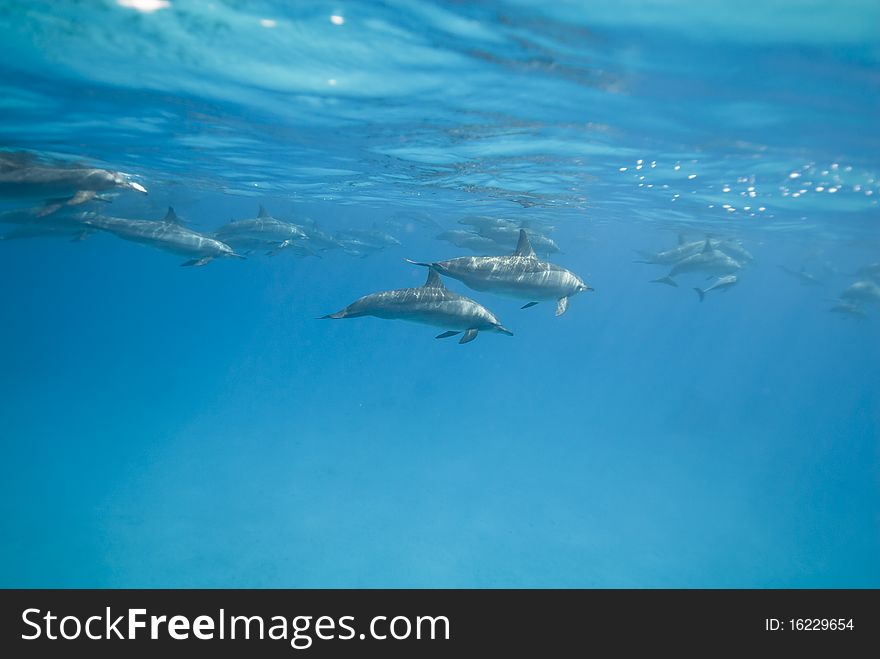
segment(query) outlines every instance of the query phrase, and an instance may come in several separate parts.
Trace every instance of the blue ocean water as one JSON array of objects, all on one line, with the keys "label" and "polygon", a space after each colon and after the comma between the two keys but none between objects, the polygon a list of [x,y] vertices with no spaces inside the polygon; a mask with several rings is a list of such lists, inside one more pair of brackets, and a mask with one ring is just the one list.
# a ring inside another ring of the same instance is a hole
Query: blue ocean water
[{"label": "blue ocean water", "polygon": [[[880,572],[880,307],[866,303],[863,318],[829,312],[861,267],[880,261],[880,6],[874,0],[727,2],[624,0],[613,2],[264,2],[145,0],[66,2],[0,2],[0,147],[128,172],[150,190],[86,206],[119,217],[160,220],[169,204],[199,232],[256,214],[258,204],[287,221],[315,220],[329,232],[381,229],[402,243],[362,258],[336,249],[308,258],[285,252],[182,269],[183,258],[101,233],[81,241],[41,238],[0,242],[0,415],[3,542],[0,546],[0,586],[16,587],[879,587]],[[378,319],[316,320],[373,291],[421,285],[426,273],[403,259],[438,260],[471,253],[435,238],[474,213],[545,229],[562,250],[548,258],[580,274],[596,291],[573,297],[566,314],[447,283],[493,310],[515,336],[483,333],[471,344],[434,340],[437,328]],[[633,261],[676,245],[680,236],[737,240],[754,256],[730,291],[695,295],[705,276],[683,276],[678,288],[651,283],[667,270]],[[4,211],[22,203],[0,198]]]}]

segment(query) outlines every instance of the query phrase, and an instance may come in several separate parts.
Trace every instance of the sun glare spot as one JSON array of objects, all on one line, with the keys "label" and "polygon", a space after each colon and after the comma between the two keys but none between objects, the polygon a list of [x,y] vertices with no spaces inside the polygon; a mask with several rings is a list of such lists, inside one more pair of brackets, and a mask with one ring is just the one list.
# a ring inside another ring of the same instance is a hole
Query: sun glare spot
[{"label": "sun glare spot", "polygon": [[143,13],[151,13],[161,9],[168,8],[171,4],[169,0],[117,0],[117,4],[122,7],[134,9]]}]

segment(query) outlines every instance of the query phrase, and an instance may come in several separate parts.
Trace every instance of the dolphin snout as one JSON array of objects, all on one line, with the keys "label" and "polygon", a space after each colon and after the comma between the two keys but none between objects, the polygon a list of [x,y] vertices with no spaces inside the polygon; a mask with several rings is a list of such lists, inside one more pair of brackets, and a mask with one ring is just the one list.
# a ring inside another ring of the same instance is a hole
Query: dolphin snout
[{"label": "dolphin snout", "polygon": [[510,336],[513,336],[513,332],[512,332],[501,325],[499,324],[495,326],[496,331],[503,334]]}]

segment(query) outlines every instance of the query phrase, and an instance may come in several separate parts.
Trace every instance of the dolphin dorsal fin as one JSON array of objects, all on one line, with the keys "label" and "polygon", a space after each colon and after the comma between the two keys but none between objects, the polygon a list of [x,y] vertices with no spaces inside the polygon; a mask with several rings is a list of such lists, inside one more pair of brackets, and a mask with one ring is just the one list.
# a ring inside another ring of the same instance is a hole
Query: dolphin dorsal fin
[{"label": "dolphin dorsal fin", "polygon": [[182,223],[180,219],[174,211],[173,207],[169,206],[166,214],[163,219],[163,222],[169,223],[180,224]]},{"label": "dolphin dorsal fin", "polygon": [[428,274],[424,287],[446,289],[439,274],[433,267],[429,267]]},{"label": "dolphin dorsal fin", "polygon": [[526,232],[524,229],[520,229],[518,241],[514,255],[526,257],[535,257],[535,253],[532,247]]},{"label": "dolphin dorsal fin", "polygon": [[703,253],[708,253],[713,251],[710,238],[706,238],[706,240],[704,246],[702,250]]},{"label": "dolphin dorsal fin", "polygon": [[258,218],[267,218],[271,217],[267,210],[266,210],[262,204],[259,204]]}]

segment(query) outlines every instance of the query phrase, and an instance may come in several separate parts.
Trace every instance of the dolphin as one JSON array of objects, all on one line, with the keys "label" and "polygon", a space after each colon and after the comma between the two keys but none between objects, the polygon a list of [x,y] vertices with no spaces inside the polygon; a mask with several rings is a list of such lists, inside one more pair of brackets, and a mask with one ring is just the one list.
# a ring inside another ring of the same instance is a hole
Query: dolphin
[{"label": "dolphin", "polygon": [[320,319],[335,319],[372,316],[384,319],[397,319],[437,326],[449,329],[434,338],[447,338],[465,332],[458,343],[467,343],[475,339],[479,331],[493,331],[512,336],[512,332],[506,329],[488,309],[471,299],[448,290],[435,269],[430,268],[426,282],[422,287],[401,289],[379,292],[362,297],[338,312],[326,315]]},{"label": "dolphin", "polygon": [[799,279],[802,284],[807,285],[821,285],[822,283],[816,276],[807,272],[803,265],[800,270],[794,270],[783,265],[779,265],[779,268],[784,272]]},{"label": "dolphin", "polygon": [[839,296],[841,300],[856,303],[863,302],[880,304],[880,285],[870,280],[862,280],[854,283],[842,292]]},{"label": "dolphin", "polygon": [[[479,229],[479,235],[494,241],[499,245],[509,250],[514,248],[518,241],[519,233],[520,228],[510,227],[493,227]],[[546,256],[551,254],[560,252],[558,245],[551,238],[533,231],[530,240],[532,247],[536,253]]]},{"label": "dolphin", "polygon": [[191,230],[183,226],[173,209],[169,207],[165,216],[161,221],[147,220],[133,220],[93,214],[83,222],[88,225],[113,234],[123,239],[148,245],[173,253],[193,257],[180,265],[187,266],[204,266],[215,258],[230,257],[244,259],[245,257],[235,253],[230,246],[214,238]]},{"label": "dolphin", "polygon": [[515,222],[508,219],[489,216],[477,215],[467,215],[458,221],[459,224],[471,226],[478,229],[489,228],[517,228]]},{"label": "dolphin", "polygon": [[521,308],[533,307],[540,300],[557,300],[556,315],[561,315],[566,311],[569,297],[583,291],[593,290],[578,276],[566,269],[537,258],[525,230],[520,229],[518,245],[513,254],[504,256],[461,257],[449,260],[431,263],[408,261],[414,264],[436,269],[440,273],[459,280],[474,290],[490,292],[531,301]]},{"label": "dolphin", "polygon": [[703,249],[706,241],[697,241],[687,242],[682,234],[680,235],[678,245],[670,249],[658,252],[652,252],[636,250],[637,253],[642,256],[642,260],[634,261],[640,263],[662,265],[673,265],[688,257],[698,253]]},{"label": "dolphin", "polygon": [[[635,262],[660,265],[673,265],[688,257],[701,252],[705,246],[705,240],[687,241],[684,236],[680,234],[679,243],[676,247],[663,251],[657,252],[637,251],[644,259]],[[722,240],[709,238],[710,246],[735,258],[742,262],[749,262],[755,259],[738,241],[730,240]]]},{"label": "dolphin", "polygon": [[855,303],[844,301],[838,301],[838,303],[833,307],[829,309],[829,311],[842,314],[845,317],[853,317],[859,320],[863,320],[867,318],[867,315],[861,307]]},{"label": "dolphin", "polygon": [[314,220],[308,219],[304,219],[303,224],[298,225],[304,232],[308,238],[310,247],[323,251],[334,249],[342,248],[343,246],[341,242],[326,232],[322,230]]},{"label": "dolphin", "polygon": [[741,263],[753,262],[754,256],[737,240],[723,240],[713,241],[713,247],[725,253],[734,258]]},{"label": "dolphin", "polygon": [[504,248],[500,247],[497,242],[470,231],[464,230],[450,230],[437,235],[436,238],[450,243],[458,247],[483,254],[497,254],[505,252]]},{"label": "dolphin", "polygon": [[46,200],[47,213],[63,205],[77,205],[92,200],[99,192],[117,189],[130,189],[146,194],[146,188],[128,175],[121,172],[97,168],[81,167],[66,163],[51,164],[43,163],[31,154],[22,152],[0,153],[0,197],[40,199]]},{"label": "dolphin", "polygon": [[856,270],[855,276],[865,277],[879,281],[880,281],[880,263],[874,263],[861,267]]},{"label": "dolphin", "polygon": [[376,229],[368,230],[358,230],[352,229],[339,232],[337,237],[344,245],[347,241],[361,245],[372,247],[378,250],[387,247],[399,246],[401,244],[399,240],[392,236]]},{"label": "dolphin", "polygon": [[726,275],[742,268],[741,264],[723,252],[711,246],[711,242],[708,238],[704,244],[702,251],[696,254],[689,256],[674,264],[667,276],[650,282],[655,283],[662,283],[673,286],[678,286],[673,278],[681,273],[699,272],[709,274]]},{"label": "dolphin", "polygon": [[424,211],[402,211],[396,213],[391,216],[392,219],[402,223],[405,225],[409,225],[413,223],[418,224],[427,228],[437,229],[443,226],[438,222],[428,213]]},{"label": "dolphin", "polygon": [[214,237],[219,240],[236,249],[256,249],[269,248],[268,254],[273,255],[286,248],[291,248],[309,253],[315,253],[302,243],[310,239],[302,228],[295,224],[274,218],[260,204],[257,217],[248,219],[232,221],[222,226],[214,232]]},{"label": "dolphin", "polygon": [[727,275],[718,278],[712,285],[704,289],[697,287],[694,288],[698,295],[701,302],[703,301],[706,293],[713,290],[720,290],[725,292],[738,283],[738,279],[736,275]]}]

